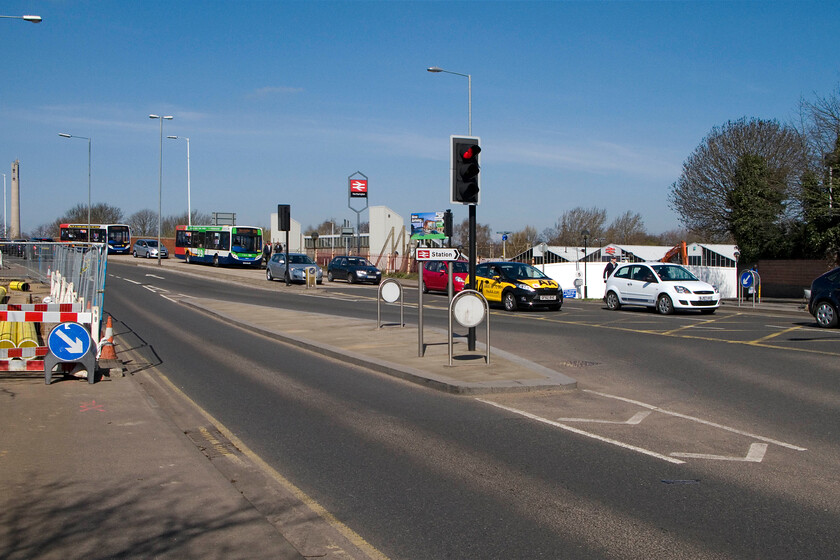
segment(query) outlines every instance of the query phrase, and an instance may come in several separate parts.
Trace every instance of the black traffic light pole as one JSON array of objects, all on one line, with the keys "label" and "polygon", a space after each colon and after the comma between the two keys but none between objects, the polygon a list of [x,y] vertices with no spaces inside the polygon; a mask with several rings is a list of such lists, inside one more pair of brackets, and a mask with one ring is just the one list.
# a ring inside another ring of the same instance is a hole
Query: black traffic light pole
[{"label": "black traffic light pole", "polygon": [[[475,277],[476,271],[476,204],[471,204],[468,206],[469,210],[469,263],[468,267],[469,271],[469,285],[471,289],[475,289],[476,285]],[[476,327],[469,327],[468,332],[468,351],[474,351],[476,346]]]}]

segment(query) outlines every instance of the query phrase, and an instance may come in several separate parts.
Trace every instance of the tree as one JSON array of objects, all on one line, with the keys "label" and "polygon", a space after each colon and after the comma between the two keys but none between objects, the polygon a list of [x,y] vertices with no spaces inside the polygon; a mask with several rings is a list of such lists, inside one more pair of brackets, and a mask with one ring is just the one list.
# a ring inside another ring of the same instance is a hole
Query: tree
[{"label": "tree", "polygon": [[508,236],[508,240],[506,241],[505,252],[508,258],[514,257],[521,254],[535,246],[539,241],[540,237],[536,229],[531,226],[527,226],[522,230],[514,233]]},{"label": "tree", "polygon": [[157,234],[157,213],[149,209],[144,209],[134,213],[128,218],[127,222],[134,237],[146,237]]},{"label": "tree", "polygon": [[644,222],[640,214],[631,212],[629,210],[612,221],[606,232],[606,240],[611,243],[627,244],[642,244],[647,240],[648,235],[645,229]]},{"label": "tree", "polygon": [[779,220],[784,214],[784,190],[778,183],[784,179],[773,172],[762,157],[754,154],[746,154],[739,158],[735,173],[733,187],[727,194],[727,205],[730,210],[728,217],[730,230],[740,250],[742,262],[753,263],[762,257],[772,257],[784,252],[784,229]]},{"label": "tree", "polygon": [[836,150],[837,139],[840,134],[840,85],[838,85],[837,90],[824,97],[817,96],[813,101],[800,100],[800,131],[807,141],[812,157],[817,164],[817,168],[821,167],[820,162],[825,154]]},{"label": "tree", "polygon": [[[98,224],[123,223],[123,210],[104,203],[98,203],[90,206],[90,223]],[[84,224],[88,223],[88,208],[87,204],[80,203],[69,210],[59,219],[59,223],[75,223]]]},{"label": "tree", "polygon": [[836,186],[840,184],[840,135],[835,141],[834,150],[823,157],[825,165],[821,180],[815,171],[807,171],[802,180],[800,199],[804,224],[804,245],[810,256],[820,258],[828,255],[837,260],[840,246],[840,193]]},{"label": "tree", "polygon": [[583,244],[583,238],[582,231],[589,230],[589,239],[593,241],[597,239],[602,240],[606,238],[606,231],[604,226],[606,222],[606,210],[593,207],[588,209],[578,207],[563,213],[553,228],[546,229],[543,233],[544,241],[550,245],[577,246]]},{"label": "tree", "polygon": [[794,195],[797,181],[807,167],[807,152],[801,134],[791,127],[781,125],[776,121],[743,118],[713,129],[683,164],[683,170],[677,182],[672,184],[669,195],[670,206],[680,217],[681,222],[690,230],[698,232],[711,241],[725,242],[730,239],[732,221],[729,195],[735,186],[735,175],[740,159],[746,155],[754,155],[763,158],[770,174],[777,179],[773,183],[785,200]]},{"label": "tree", "polygon": [[[501,246],[493,241],[491,227],[487,225],[476,223],[476,246],[477,256],[486,257],[491,257],[500,252]],[[469,253],[469,219],[465,219],[459,224],[454,226],[453,238],[452,242],[455,247],[461,246],[464,254]]]}]

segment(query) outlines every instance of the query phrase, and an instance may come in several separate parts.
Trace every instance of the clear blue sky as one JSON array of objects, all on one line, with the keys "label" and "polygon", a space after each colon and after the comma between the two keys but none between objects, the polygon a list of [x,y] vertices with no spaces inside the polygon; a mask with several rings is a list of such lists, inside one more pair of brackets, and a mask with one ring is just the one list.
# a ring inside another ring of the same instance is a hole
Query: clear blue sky
[{"label": "clear blue sky", "polygon": [[[429,65],[472,75],[473,133],[482,139],[482,197],[477,220],[496,231],[551,227],[563,212],[577,206],[606,208],[609,221],[627,210],[640,213],[651,234],[678,228],[678,219],[667,206],[667,193],[686,159],[713,127],[744,116],[792,121],[800,98],[831,94],[840,82],[837,49],[839,2],[480,2],[86,1],[4,1],[0,15],[42,15],[40,24],[0,18],[4,70],[0,90],[0,162],[9,184],[11,162],[21,160],[21,224],[24,232],[52,221],[74,205],[87,202],[87,146],[84,140],[59,138],[59,132],[92,138],[92,200],[120,207],[127,216],[143,208],[158,208],[159,124],[148,114],[173,115],[162,133],[190,137],[192,208],[204,212],[236,212],[239,224],[267,225],[278,203],[291,204],[292,217],[308,227],[330,218],[356,220],[348,205],[347,176],[359,170],[370,177],[370,205],[386,205],[408,220],[410,213],[454,209],[456,223],[467,217],[467,207],[449,204],[449,135],[467,133],[467,78],[425,72]],[[163,215],[186,212],[186,142],[163,139]]]}]

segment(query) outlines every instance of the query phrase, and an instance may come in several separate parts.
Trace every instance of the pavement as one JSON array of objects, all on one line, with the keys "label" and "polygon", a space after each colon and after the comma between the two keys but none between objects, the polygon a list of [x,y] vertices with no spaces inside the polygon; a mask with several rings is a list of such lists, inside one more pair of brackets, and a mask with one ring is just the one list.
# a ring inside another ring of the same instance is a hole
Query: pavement
[{"label": "pavement", "polygon": [[[151,366],[137,370],[111,369],[90,385],[85,379],[54,377],[51,386],[39,377],[0,372],[0,497],[0,558],[217,558],[379,558],[383,556],[264,463]],[[380,322],[187,297],[182,303],[243,327],[307,349],[435,389],[460,394],[539,390],[574,390],[575,379],[506,352],[486,348],[483,325],[478,325],[476,351],[468,351],[465,338],[455,336],[450,357],[447,331],[426,327],[421,345],[416,325],[403,326],[396,322]],[[742,302],[740,312],[802,313],[802,301]],[[223,281],[261,280],[265,286],[263,270],[216,269],[213,273]],[[166,271],[207,276],[206,272],[173,259],[161,262]],[[157,263],[120,257],[119,261],[157,267]],[[306,290],[302,286],[288,287],[278,282],[269,289]],[[116,336],[117,355],[122,341]]]}]

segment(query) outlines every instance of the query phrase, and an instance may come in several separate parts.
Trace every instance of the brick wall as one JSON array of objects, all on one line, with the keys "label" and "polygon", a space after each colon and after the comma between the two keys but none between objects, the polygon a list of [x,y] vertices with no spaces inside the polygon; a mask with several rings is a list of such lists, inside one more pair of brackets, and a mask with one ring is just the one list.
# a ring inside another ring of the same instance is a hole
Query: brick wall
[{"label": "brick wall", "polygon": [[761,297],[796,298],[803,298],[803,289],[808,289],[814,279],[835,266],[830,261],[824,260],[759,260],[757,267],[761,282]]}]

